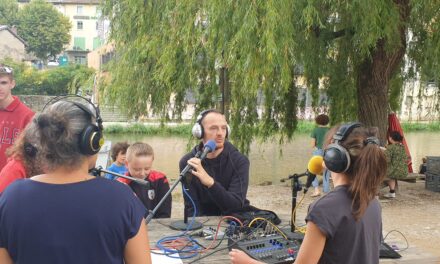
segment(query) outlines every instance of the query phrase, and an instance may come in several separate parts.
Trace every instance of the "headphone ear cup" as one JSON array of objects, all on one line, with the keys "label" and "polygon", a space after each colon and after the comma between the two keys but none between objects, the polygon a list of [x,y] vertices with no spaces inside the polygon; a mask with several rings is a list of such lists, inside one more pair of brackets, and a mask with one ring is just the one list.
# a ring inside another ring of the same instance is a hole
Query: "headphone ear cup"
[{"label": "headphone ear cup", "polygon": [[99,152],[100,149],[103,144],[103,140],[101,130],[95,125],[88,125],[83,131],[80,136],[80,150],[82,154],[87,155],[93,155]]},{"label": "headphone ear cup", "polygon": [[204,138],[203,137],[203,129],[202,125],[197,122],[197,123],[194,124],[192,128],[192,134],[195,138],[200,139]]},{"label": "headphone ear cup", "polygon": [[347,150],[339,144],[333,143],[328,146],[324,152],[323,160],[327,169],[333,172],[339,173],[343,173],[347,171],[350,166],[350,156]]}]

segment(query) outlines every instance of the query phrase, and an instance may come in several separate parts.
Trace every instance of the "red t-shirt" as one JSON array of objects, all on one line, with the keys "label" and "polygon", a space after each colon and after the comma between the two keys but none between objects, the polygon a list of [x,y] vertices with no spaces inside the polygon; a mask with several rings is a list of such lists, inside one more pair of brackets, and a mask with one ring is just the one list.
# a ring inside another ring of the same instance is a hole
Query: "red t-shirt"
[{"label": "red t-shirt", "polygon": [[17,160],[13,158],[12,158],[10,159],[9,159],[4,168],[1,170],[0,175],[0,193],[3,192],[6,187],[14,181],[18,179],[22,179],[26,178],[26,171],[24,166],[20,160]]},{"label": "red t-shirt", "polygon": [[14,100],[5,108],[0,110],[0,171],[6,164],[7,158],[5,153],[6,149],[12,145],[19,134],[26,126],[34,116],[34,112],[25,105],[15,96],[13,96]]}]

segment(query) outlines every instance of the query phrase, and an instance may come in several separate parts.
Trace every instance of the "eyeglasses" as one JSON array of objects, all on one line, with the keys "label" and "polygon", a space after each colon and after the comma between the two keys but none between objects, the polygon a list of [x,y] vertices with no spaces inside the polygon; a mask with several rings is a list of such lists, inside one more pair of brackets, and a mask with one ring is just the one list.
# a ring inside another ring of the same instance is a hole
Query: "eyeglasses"
[{"label": "eyeglasses", "polygon": [[11,68],[7,66],[0,66],[0,73],[3,73],[12,74],[13,72],[12,68]]}]

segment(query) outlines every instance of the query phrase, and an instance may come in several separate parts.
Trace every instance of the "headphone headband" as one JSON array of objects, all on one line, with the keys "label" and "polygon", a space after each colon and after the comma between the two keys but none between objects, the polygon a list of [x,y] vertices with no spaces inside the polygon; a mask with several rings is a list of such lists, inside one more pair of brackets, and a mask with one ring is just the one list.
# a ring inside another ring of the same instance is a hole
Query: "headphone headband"
[{"label": "headphone headband", "polygon": [[352,131],[356,128],[361,126],[363,125],[359,122],[353,122],[342,125],[338,130],[337,133],[333,135],[334,143],[336,143],[343,142]]},{"label": "headphone headband", "polygon": [[[193,136],[197,138],[198,139],[202,139],[204,136],[204,129],[202,123],[202,122],[206,115],[207,115],[210,113],[217,113],[223,115],[223,113],[215,109],[208,109],[203,111],[197,116],[195,124],[193,125],[192,132]],[[227,127],[226,137],[229,137],[231,130],[228,124]]]},{"label": "headphone headband", "polygon": [[351,164],[351,160],[349,152],[346,148],[341,145],[341,144],[355,128],[363,126],[358,122],[353,122],[351,123],[343,124],[333,136],[333,143],[327,146],[324,152],[324,157],[323,157],[325,165],[330,171],[340,173],[344,173],[349,170]]},{"label": "headphone headband", "polygon": [[90,124],[86,126],[83,130],[80,135],[79,142],[79,147],[82,154],[89,155],[93,155],[99,152],[100,148],[104,143],[102,132],[103,131],[102,118],[101,119],[99,108],[94,105],[90,100],[82,96],[74,94],[67,94],[52,98],[43,106],[43,112],[49,104],[52,104],[67,98],[73,97],[80,98],[84,100],[90,104],[93,108],[95,112],[95,117],[93,114],[84,104],[70,100],[70,102],[90,116],[90,121],[92,121],[94,116],[96,120],[96,124]]}]

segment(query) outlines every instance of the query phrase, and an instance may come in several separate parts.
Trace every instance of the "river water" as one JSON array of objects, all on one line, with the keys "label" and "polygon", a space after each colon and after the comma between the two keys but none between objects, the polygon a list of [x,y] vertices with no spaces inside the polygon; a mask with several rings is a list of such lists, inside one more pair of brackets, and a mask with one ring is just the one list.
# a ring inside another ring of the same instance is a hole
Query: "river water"
[{"label": "river water", "polygon": [[[279,145],[275,142],[264,142],[266,143],[254,142],[251,146],[251,150],[249,155],[250,163],[250,184],[254,185],[269,182],[276,184],[282,179],[293,173],[301,173],[306,170],[308,161],[312,155],[311,144],[311,137],[307,134],[299,134],[294,136],[292,141],[283,145]],[[180,159],[187,151],[187,146],[189,138],[184,137],[166,136],[147,136],[136,134],[111,134],[105,136],[105,139],[111,141],[113,144],[119,141],[127,141],[131,143],[138,141],[146,142],[152,146],[155,152],[154,169],[164,172],[171,179],[176,179],[179,174],[178,164]],[[412,157],[414,171],[417,172],[423,156],[440,156],[440,133],[436,132],[412,132],[405,135]]]}]

